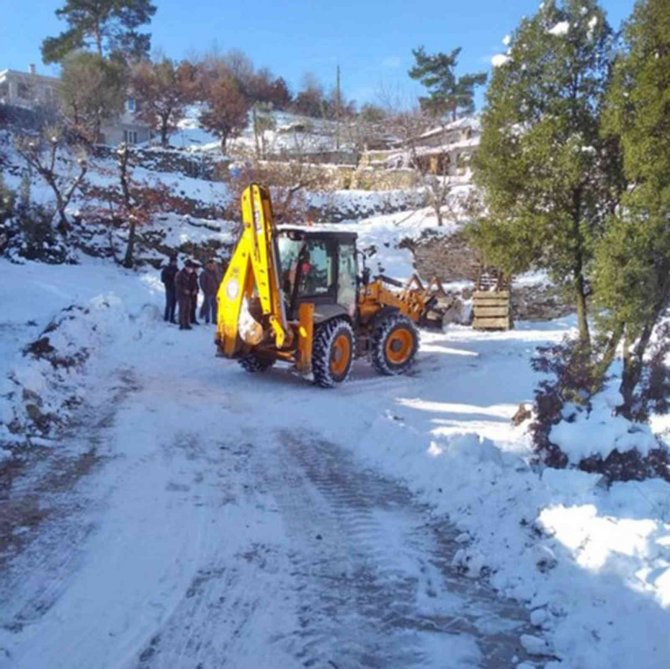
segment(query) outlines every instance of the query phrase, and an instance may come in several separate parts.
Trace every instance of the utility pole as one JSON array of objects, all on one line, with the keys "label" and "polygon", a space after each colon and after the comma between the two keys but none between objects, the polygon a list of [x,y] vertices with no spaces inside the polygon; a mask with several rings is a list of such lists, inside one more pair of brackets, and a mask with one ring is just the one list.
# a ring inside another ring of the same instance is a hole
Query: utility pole
[{"label": "utility pole", "polygon": [[341,104],[341,90],[340,71],[340,67],[338,63],[336,70],[336,97],[335,101],[336,135],[336,150],[339,151],[340,147],[340,126]]}]

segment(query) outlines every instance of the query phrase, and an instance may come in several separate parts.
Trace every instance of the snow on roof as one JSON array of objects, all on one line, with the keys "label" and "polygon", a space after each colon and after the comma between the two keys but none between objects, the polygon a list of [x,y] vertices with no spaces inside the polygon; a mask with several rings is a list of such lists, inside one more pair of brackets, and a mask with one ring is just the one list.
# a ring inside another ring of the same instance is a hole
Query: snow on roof
[{"label": "snow on roof", "polygon": [[478,129],[480,124],[478,118],[474,116],[466,116],[444,125],[435,127],[423,133],[416,138],[419,139],[423,139],[442,133],[447,132],[461,128],[469,128]]}]

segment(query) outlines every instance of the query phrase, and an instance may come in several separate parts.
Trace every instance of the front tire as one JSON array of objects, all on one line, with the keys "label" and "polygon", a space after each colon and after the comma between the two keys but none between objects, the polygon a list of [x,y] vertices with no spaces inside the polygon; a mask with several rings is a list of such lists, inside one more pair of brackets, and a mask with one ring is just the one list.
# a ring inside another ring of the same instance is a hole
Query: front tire
[{"label": "front tire", "polygon": [[312,358],[312,369],[315,383],[324,388],[329,388],[346,380],[350,372],[353,360],[354,346],[354,334],[351,325],[345,320],[330,321],[319,327],[314,339]]},{"label": "front tire", "polygon": [[407,317],[396,312],[384,318],[374,329],[372,337],[371,356],[373,365],[379,373],[386,375],[397,375],[407,372],[414,363],[419,343],[419,335],[413,322]]}]

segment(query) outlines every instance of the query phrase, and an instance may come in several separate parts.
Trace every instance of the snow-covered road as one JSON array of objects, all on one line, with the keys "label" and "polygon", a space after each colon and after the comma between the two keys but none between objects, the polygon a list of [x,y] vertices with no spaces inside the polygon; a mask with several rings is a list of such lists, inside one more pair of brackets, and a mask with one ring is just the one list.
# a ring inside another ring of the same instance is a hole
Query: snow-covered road
[{"label": "snow-covered road", "polygon": [[[3,266],[0,299],[5,307],[0,334],[0,417],[4,420],[38,393],[47,408],[62,389],[76,388],[84,403],[64,406],[74,420],[58,442],[38,439],[17,458],[0,460],[0,666],[21,669],[232,668],[485,667],[661,668],[667,666],[669,615],[665,589],[670,555],[666,483],[661,480],[599,487],[598,477],[576,471],[532,470],[527,434],[509,422],[520,401],[530,401],[536,380],[527,362],[538,344],[559,341],[571,323],[523,324],[510,333],[480,334],[456,326],[443,334],[424,334],[418,364],[409,377],[379,378],[363,360],[355,365],[351,381],[332,391],[320,390],[280,367],[260,376],[247,375],[234,363],[214,357],[212,326],[182,332],[161,322],[156,277],[126,273],[102,264],[88,267]],[[87,348],[89,361],[67,372],[21,354],[22,347],[70,304],[89,305],[49,333],[52,344],[70,355]],[[515,595],[525,606],[499,594]]]},{"label": "snow-covered road", "polygon": [[39,535],[5,572],[2,642],[10,667],[216,667],[509,666],[522,657],[518,636],[528,628],[527,614],[520,606],[497,596],[485,583],[460,576],[451,561],[458,547],[455,529],[443,518],[437,518],[402,484],[366,466],[352,453],[350,440],[370,428],[371,404],[382,407],[421,382],[421,374],[409,379],[380,379],[361,363],[351,384],[339,391],[321,391],[278,368],[261,377],[248,376],[233,364],[212,358],[211,329],[185,333],[156,327],[120,360],[116,354],[95,361],[95,374],[105,389],[91,395],[83,419],[62,451],[72,458],[51,459],[50,467],[69,469],[88,452],[96,464],[56,493]]}]

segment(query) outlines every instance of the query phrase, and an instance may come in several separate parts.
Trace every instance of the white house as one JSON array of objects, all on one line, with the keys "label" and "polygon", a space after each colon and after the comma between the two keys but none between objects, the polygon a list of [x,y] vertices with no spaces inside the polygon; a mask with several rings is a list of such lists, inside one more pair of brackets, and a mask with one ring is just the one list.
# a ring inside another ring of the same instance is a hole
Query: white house
[{"label": "white house", "polygon": [[[32,110],[42,106],[57,107],[59,103],[58,98],[58,88],[60,84],[60,78],[38,74],[34,65],[30,65],[29,72],[24,72],[8,69],[0,71],[0,104]],[[99,143],[114,146],[124,142],[131,144],[145,143],[151,139],[151,128],[136,117],[137,104],[134,98],[127,98],[123,113],[116,119],[102,125]]]}]

